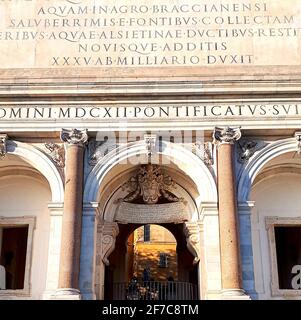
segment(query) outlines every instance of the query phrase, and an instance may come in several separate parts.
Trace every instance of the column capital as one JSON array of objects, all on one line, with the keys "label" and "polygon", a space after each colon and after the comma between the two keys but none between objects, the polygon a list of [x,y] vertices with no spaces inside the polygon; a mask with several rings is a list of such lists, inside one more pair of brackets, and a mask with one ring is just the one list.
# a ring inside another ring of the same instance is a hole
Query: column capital
[{"label": "column capital", "polygon": [[214,130],[213,135],[214,143],[219,145],[224,144],[233,144],[241,138],[241,132],[240,127],[233,128],[229,127],[225,127],[223,128],[219,127],[215,127]]},{"label": "column capital", "polygon": [[7,152],[6,146],[7,144],[8,135],[6,134],[0,134],[0,158],[4,158]]},{"label": "column capital", "polygon": [[76,145],[83,146],[87,143],[88,139],[87,129],[81,130],[75,129],[65,129],[63,128],[60,136],[62,141],[65,142],[66,142],[71,145]]}]

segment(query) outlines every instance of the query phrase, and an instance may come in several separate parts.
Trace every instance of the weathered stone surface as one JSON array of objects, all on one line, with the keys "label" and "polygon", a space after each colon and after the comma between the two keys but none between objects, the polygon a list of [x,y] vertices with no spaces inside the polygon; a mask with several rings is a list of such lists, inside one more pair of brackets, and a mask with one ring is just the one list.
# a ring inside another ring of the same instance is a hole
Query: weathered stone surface
[{"label": "weathered stone surface", "polygon": [[179,223],[188,220],[187,211],[185,212],[184,208],[184,204],[181,202],[177,202],[164,204],[142,205],[123,202],[119,207],[115,219],[117,221],[120,223],[145,223],[143,224],[152,223]]},{"label": "weathered stone surface", "polygon": [[52,69],[83,69],[94,68],[104,71],[109,69],[110,75],[121,76],[120,69],[125,75],[132,75],[134,69],[142,69],[141,78],[151,73],[153,68],[161,69],[161,76],[165,74],[164,69],[170,67],[180,69],[186,66],[185,75],[190,74],[190,67],[212,68],[221,67],[225,75],[239,68],[243,73],[248,74],[246,67],[277,66],[293,66],[298,65],[301,57],[299,48],[300,36],[300,1],[294,0],[285,2],[278,0],[250,0],[244,3],[229,0],[214,4],[210,1],[180,1],[170,0],[161,2],[151,1],[134,4],[128,0],[121,3],[117,1],[96,1],[92,3],[88,0],[68,1],[54,0],[50,2],[45,0],[1,1],[0,38],[1,46],[0,59],[7,62],[0,67],[6,69],[35,68]]}]

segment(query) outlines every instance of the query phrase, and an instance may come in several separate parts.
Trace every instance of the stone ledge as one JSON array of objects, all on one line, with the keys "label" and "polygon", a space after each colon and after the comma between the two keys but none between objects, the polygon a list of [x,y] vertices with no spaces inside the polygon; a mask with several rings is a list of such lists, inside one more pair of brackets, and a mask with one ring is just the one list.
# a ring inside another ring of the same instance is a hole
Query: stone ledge
[{"label": "stone ledge", "polygon": [[82,300],[82,298],[79,290],[70,288],[65,288],[67,289],[57,289],[55,293],[50,295],[49,295],[48,299],[51,300]]},{"label": "stone ledge", "polygon": [[228,289],[226,290],[222,290],[221,293],[221,297],[220,295],[221,300],[251,300],[251,297],[245,294],[244,290],[238,289]]}]

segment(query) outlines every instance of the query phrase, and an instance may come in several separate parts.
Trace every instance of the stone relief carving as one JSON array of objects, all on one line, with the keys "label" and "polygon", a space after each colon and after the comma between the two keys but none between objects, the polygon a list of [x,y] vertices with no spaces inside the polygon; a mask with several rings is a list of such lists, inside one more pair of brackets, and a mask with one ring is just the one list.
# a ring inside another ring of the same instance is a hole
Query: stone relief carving
[{"label": "stone relief carving", "polygon": [[163,174],[161,168],[156,165],[149,164],[140,166],[138,173],[122,186],[123,190],[128,190],[129,194],[122,201],[128,202],[132,202],[142,196],[143,203],[148,204],[154,204],[158,203],[160,196],[170,202],[176,202],[180,200],[180,199],[171,193],[171,189],[175,187],[175,184],[171,177],[165,174]]},{"label": "stone relief carving", "polygon": [[117,148],[119,145],[115,143],[114,144],[110,143],[108,137],[104,137],[104,140],[102,141],[91,140],[88,145],[88,157],[89,165],[91,166],[95,166],[99,160],[100,160],[107,154],[111,151]]},{"label": "stone relief carving", "polygon": [[296,132],[295,134],[295,138],[297,142],[298,154],[301,154],[301,132]]},{"label": "stone relief carving", "polygon": [[59,168],[64,168],[65,164],[65,150],[63,145],[59,145],[51,142],[49,143],[45,143],[45,148],[49,151],[48,154],[50,157]]},{"label": "stone relief carving", "polygon": [[6,155],[7,151],[6,146],[8,137],[7,134],[0,134],[0,159],[3,159]]},{"label": "stone relief carving", "polygon": [[240,127],[235,128],[227,127],[223,128],[217,127],[216,126],[213,133],[214,143],[219,144],[233,144],[238,140],[241,138],[241,132]]},{"label": "stone relief carving", "polygon": [[243,141],[242,144],[239,144],[239,149],[238,161],[243,164],[248,162],[250,158],[254,155],[256,151],[256,147],[258,143],[254,141]]},{"label": "stone relief carving", "polygon": [[195,264],[199,262],[200,258],[200,231],[199,227],[197,223],[184,223],[184,233],[186,237],[187,246],[188,250],[192,253],[195,258],[193,262]]},{"label": "stone relief carving", "polygon": [[87,129],[82,130],[74,129],[62,129],[61,134],[61,140],[70,144],[81,145],[79,146],[84,146],[88,140],[88,138]]},{"label": "stone relief carving", "polygon": [[155,154],[156,148],[156,135],[144,135],[144,140],[146,145],[147,153],[147,154],[149,158],[151,157],[154,152]]},{"label": "stone relief carving", "polygon": [[268,143],[267,143],[264,141],[257,141],[246,139],[242,139],[242,141],[238,142],[237,147],[238,145],[238,159],[237,157],[238,162],[244,165],[245,164],[247,164],[254,154],[258,151],[265,147]]},{"label": "stone relief carving", "polygon": [[196,141],[198,142],[195,143],[195,148],[194,152],[205,164],[208,167],[213,165],[213,147],[211,142],[205,142],[205,143]]},{"label": "stone relief carving", "polygon": [[114,222],[102,222],[104,223],[98,225],[98,234],[100,241],[99,241],[101,249],[100,252],[100,257],[99,257],[106,266],[108,266],[109,262],[108,258],[115,248],[116,238],[119,233],[119,230],[118,223]]}]

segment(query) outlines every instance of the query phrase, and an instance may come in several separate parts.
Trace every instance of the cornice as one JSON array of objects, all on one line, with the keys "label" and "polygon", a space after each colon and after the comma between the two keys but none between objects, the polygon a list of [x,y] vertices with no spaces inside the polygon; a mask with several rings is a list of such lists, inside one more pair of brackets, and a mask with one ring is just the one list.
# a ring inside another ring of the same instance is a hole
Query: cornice
[{"label": "cornice", "polygon": [[133,97],[153,96],[158,97],[182,96],[189,97],[196,96],[209,97],[213,96],[218,97],[245,96],[254,96],[295,95],[299,96],[301,91],[301,74],[297,77],[290,76],[281,78],[281,75],[275,79],[269,79],[254,77],[254,79],[221,79],[204,79],[200,78],[196,80],[190,78],[173,80],[159,79],[155,80],[147,79],[138,79],[140,80],[127,79],[121,80],[117,78],[113,79],[83,78],[42,78],[37,79],[33,78],[29,79],[20,78],[8,79],[1,78],[1,71],[0,74],[0,98],[11,97],[17,98],[20,97],[30,98],[47,97],[64,97],[68,98],[73,97],[100,97],[107,98],[116,96],[126,99]]}]

